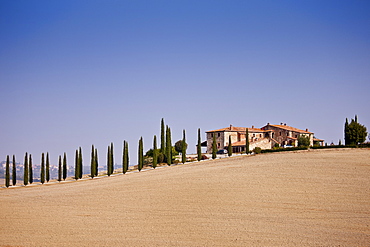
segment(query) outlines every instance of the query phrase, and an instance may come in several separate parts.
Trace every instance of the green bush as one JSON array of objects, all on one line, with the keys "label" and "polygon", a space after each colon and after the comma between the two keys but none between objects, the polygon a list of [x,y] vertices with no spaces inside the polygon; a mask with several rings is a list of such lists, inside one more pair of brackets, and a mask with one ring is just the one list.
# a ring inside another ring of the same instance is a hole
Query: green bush
[{"label": "green bush", "polygon": [[290,147],[288,148],[282,148],[266,149],[261,151],[261,153],[266,153],[277,152],[292,151],[303,150],[307,150],[307,147]]},{"label": "green bush", "polygon": [[259,147],[255,147],[253,151],[255,154],[260,154],[262,151],[263,150]]}]

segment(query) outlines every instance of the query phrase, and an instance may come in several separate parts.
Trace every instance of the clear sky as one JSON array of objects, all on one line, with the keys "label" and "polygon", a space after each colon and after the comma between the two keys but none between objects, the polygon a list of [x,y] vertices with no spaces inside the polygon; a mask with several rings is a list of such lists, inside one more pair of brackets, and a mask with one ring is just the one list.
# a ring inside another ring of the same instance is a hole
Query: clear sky
[{"label": "clear sky", "polygon": [[359,122],[370,128],[370,1],[342,0],[273,1],[165,0],[145,1],[83,0],[0,0],[0,160],[5,160],[6,156],[15,154],[18,161],[23,162],[25,151],[33,154],[34,163],[40,163],[41,152],[49,152],[53,164],[57,163],[58,155],[67,152],[69,164],[73,164],[75,150],[81,145],[87,166],[92,143],[99,149],[100,164],[105,163],[107,146],[113,141],[115,148],[115,161],[120,164],[123,140],[129,141],[131,165],[136,162],[138,141],[142,135],[146,151],[152,146],[153,135],[159,135],[161,117],[171,127],[173,143],[182,138],[182,129],[187,130],[188,153],[194,153],[197,139],[197,129],[201,127],[203,139],[206,131],[231,125],[243,127],[251,126],[262,127],[267,123],[276,124],[283,122],[291,126],[312,131],[315,135],[329,143],[343,139],[343,126],[346,118],[353,118],[357,113]]}]

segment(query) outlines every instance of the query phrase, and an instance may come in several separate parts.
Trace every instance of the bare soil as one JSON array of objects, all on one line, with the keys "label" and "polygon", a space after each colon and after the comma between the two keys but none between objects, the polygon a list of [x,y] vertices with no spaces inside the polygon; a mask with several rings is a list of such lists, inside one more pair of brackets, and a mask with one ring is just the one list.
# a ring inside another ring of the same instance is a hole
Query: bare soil
[{"label": "bare soil", "polygon": [[246,157],[242,156],[212,161],[196,162],[189,164],[159,168],[117,176],[65,183],[0,189],[0,246],[201,246],[370,246],[370,149],[344,149],[342,150],[322,150],[267,154]]}]

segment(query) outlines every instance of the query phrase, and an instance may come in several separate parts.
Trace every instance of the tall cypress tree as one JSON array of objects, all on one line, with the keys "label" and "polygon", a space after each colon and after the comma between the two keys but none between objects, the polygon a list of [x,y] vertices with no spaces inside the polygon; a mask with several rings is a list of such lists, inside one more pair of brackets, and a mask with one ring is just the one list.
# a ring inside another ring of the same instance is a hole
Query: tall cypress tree
[{"label": "tall cypress tree", "polygon": [[78,159],[79,167],[79,178],[81,179],[83,175],[83,162],[82,153],[82,149],[83,148],[79,147],[79,155]]},{"label": "tall cypress tree", "polygon": [[349,145],[349,131],[348,127],[349,123],[348,122],[348,118],[346,118],[346,120],[344,130],[344,137],[345,145]]},{"label": "tall cypress tree", "polygon": [[44,153],[42,153],[41,165],[40,180],[43,185],[45,181],[45,162]]},{"label": "tall cypress tree", "polygon": [[78,149],[76,149],[75,156],[75,179],[78,180],[79,178],[79,156]]},{"label": "tall cypress tree", "polygon": [[96,169],[95,166],[95,161],[96,163],[95,156],[95,150],[94,145],[92,145],[91,156],[91,178],[94,178],[95,176]]},{"label": "tall cypress tree", "polygon": [[29,154],[29,183],[32,184],[33,182],[33,169],[32,160],[32,156],[33,155]]},{"label": "tall cypress tree", "polygon": [[140,172],[143,167],[143,143],[142,136],[139,141],[138,156],[138,169]]},{"label": "tall cypress tree", "polygon": [[160,152],[163,154],[165,154],[166,150],[165,152],[166,147],[165,132],[164,120],[162,117],[161,124],[161,147]]},{"label": "tall cypress tree", "polygon": [[46,181],[49,182],[50,178],[50,167],[49,158],[49,154],[47,151],[46,160]]},{"label": "tall cypress tree", "polygon": [[114,154],[113,145],[113,141],[111,144],[111,148],[110,152],[111,151],[110,156],[111,162],[110,160],[111,168],[111,174],[115,173],[114,172]]},{"label": "tall cypress tree", "polygon": [[156,135],[154,135],[153,142],[153,161],[152,165],[154,169],[157,167],[158,156],[158,152],[157,145]]},{"label": "tall cypress tree", "polygon": [[67,174],[67,161],[66,154],[64,151],[63,162],[63,180],[66,180]]},{"label": "tall cypress tree", "polygon": [[182,147],[182,151],[181,149],[182,155],[182,163],[184,164],[186,161],[186,151],[187,147],[185,134],[185,130],[183,130],[183,134]]},{"label": "tall cypress tree", "polygon": [[231,139],[231,135],[229,135],[228,151],[228,155],[229,157],[232,156],[232,146]]},{"label": "tall cypress tree", "polygon": [[248,128],[246,128],[246,144],[245,148],[246,150],[246,154],[250,153],[249,146],[249,135]]},{"label": "tall cypress tree", "polygon": [[16,184],[16,166],[15,155],[13,155],[13,162],[12,177],[12,183],[14,187]]},{"label": "tall cypress tree", "polygon": [[126,140],[124,144],[125,147],[124,150],[125,148],[124,153],[124,162],[123,173],[126,173],[128,171],[129,163],[129,156],[128,143]]},{"label": "tall cypress tree", "polygon": [[126,141],[124,140],[123,144],[122,159],[122,173],[124,174],[128,171],[124,168],[126,168],[126,162],[127,164],[126,157]]},{"label": "tall cypress tree", "polygon": [[107,175],[110,176],[111,174],[111,163],[110,165],[111,158],[111,154],[110,156],[111,151],[111,147],[112,146],[108,145],[107,158]]},{"label": "tall cypress tree", "polygon": [[217,156],[217,152],[216,139],[216,135],[217,134],[213,133],[213,137],[212,148],[212,159],[215,159]]},{"label": "tall cypress tree", "polygon": [[98,174],[98,152],[96,147],[95,150],[95,165],[96,163],[95,168],[95,175],[97,178]]},{"label": "tall cypress tree", "polygon": [[28,156],[27,152],[26,152],[24,160],[24,185],[26,186],[28,183],[28,175],[29,177],[28,170]]},{"label": "tall cypress tree", "polygon": [[10,170],[9,159],[9,155],[7,155],[6,164],[6,168],[5,181],[6,179],[5,184],[7,188],[10,186]]},{"label": "tall cypress tree", "polygon": [[200,128],[198,128],[198,135],[197,150],[197,159],[199,162],[202,158],[201,149],[201,137]]},{"label": "tall cypress tree", "polygon": [[167,164],[170,165],[169,150],[170,141],[169,140],[169,128],[167,124],[166,126],[166,131],[165,140],[166,138],[165,147],[165,153],[164,153]]},{"label": "tall cypress tree", "polygon": [[62,160],[61,155],[59,155],[59,159],[58,170],[58,181],[60,182],[62,179]]}]

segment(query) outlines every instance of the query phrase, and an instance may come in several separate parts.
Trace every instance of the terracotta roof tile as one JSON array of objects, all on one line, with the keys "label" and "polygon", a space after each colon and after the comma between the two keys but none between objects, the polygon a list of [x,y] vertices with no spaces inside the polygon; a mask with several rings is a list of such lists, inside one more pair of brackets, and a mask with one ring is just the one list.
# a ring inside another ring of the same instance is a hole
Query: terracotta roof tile
[{"label": "terracotta roof tile", "polygon": [[301,133],[313,134],[312,133],[312,132],[307,131],[295,128],[290,126],[284,125],[271,125],[270,123],[270,127],[271,126],[287,130],[296,132]]},{"label": "terracotta roof tile", "polygon": [[[246,127],[236,127],[232,126],[231,128],[229,127],[224,128],[215,130],[206,131],[206,133],[215,132],[246,132]],[[271,132],[273,130],[263,130],[260,128],[248,128],[248,132],[251,133]]]}]

